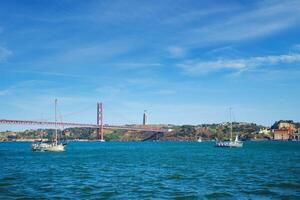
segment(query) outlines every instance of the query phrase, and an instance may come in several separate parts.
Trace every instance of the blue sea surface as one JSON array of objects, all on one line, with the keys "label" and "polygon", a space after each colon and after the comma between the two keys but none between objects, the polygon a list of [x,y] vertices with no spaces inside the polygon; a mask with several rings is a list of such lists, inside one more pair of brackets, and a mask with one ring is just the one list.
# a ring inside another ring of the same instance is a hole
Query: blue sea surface
[{"label": "blue sea surface", "polygon": [[23,142],[0,142],[0,199],[300,199],[300,142],[275,142],[265,141],[263,142],[245,142],[243,148],[215,148],[213,142],[104,142],[72,142],[68,144],[65,152],[56,153],[44,152],[31,152],[31,143]]}]

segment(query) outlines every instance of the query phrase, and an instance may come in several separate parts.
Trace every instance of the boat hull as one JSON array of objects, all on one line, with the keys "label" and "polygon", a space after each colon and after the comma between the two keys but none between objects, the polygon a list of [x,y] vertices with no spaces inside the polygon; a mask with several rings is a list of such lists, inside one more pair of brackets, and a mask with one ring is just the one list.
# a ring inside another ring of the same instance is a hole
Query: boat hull
[{"label": "boat hull", "polygon": [[42,143],[40,144],[34,144],[32,145],[32,149],[33,151],[46,152],[46,151],[49,152],[60,152],[65,151],[65,146],[62,144],[54,144],[56,143],[52,144]]},{"label": "boat hull", "polygon": [[243,147],[243,143],[242,142],[238,142],[234,141],[235,142],[228,141],[230,142],[217,142],[215,146],[216,147],[225,147],[234,148],[238,148]]}]

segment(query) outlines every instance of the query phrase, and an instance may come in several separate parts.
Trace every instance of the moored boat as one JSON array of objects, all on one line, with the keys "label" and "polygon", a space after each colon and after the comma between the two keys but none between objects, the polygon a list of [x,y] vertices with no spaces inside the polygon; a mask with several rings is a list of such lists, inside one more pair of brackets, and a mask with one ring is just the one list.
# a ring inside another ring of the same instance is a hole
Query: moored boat
[{"label": "moored boat", "polygon": [[43,142],[43,140],[42,138],[40,143],[36,143],[32,144],[31,149],[32,147],[32,151],[36,151],[43,152],[47,151],[54,152],[61,152],[65,150],[65,145],[67,144],[59,143],[58,139],[57,124],[57,99],[55,99],[55,137],[54,141],[50,142]]},{"label": "moored boat", "polygon": [[34,151],[38,151],[42,152],[46,151],[57,152],[64,151],[65,149],[65,145],[63,144],[57,144],[54,142],[52,143],[44,143],[32,144],[32,150]]},{"label": "moored boat", "polygon": [[231,141],[217,141],[215,145],[217,147],[234,147],[232,148],[237,147],[243,147],[243,142],[238,139],[238,135],[236,135],[236,137],[234,141],[230,140]]},{"label": "moored boat", "polygon": [[228,147],[232,148],[239,147],[243,147],[243,142],[238,139],[238,135],[236,135],[235,140],[232,140],[232,127],[231,112],[231,107],[230,110],[230,140],[228,141],[220,141],[216,140],[215,147]]}]

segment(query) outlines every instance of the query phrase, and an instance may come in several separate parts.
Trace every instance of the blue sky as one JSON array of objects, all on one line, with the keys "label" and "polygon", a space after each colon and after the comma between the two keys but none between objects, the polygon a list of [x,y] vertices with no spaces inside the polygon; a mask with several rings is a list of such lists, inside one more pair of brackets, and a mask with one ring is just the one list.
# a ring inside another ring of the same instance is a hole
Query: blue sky
[{"label": "blue sky", "polygon": [[0,8],[0,118],[53,120],[53,100],[58,97],[60,114],[63,121],[87,122],[96,122],[96,101],[103,101],[105,108],[105,123],[120,124],[141,123],[143,110],[148,110],[150,123],[193,124],[221,122],[228,121],[228,108],[233,107],[235,120],[270,125],[276,120],[289,119],[300,121],[299,89],[300,81],[300,1],[246,1],[242,0],[198,1],[176,1],[172,0],[156,1],[92,1],[60,0],[28,1],[1,0]]}]

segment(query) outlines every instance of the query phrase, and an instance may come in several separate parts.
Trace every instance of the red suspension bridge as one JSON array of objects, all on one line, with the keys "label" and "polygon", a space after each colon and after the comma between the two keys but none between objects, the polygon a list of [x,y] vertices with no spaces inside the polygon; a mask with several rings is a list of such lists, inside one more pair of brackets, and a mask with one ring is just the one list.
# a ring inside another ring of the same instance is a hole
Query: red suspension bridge
[{"label": "red suspension bridge", "polygon": [[145,126],[143,127],[137,127],[129,125],[112,125],[104,124],[103,121],[103,104],[101,103],[97,103],[97,124],[78,123],[66,122],[60,122],[54,121],[56,122],[44,121],[24,120],[12,120],[4,119],[0,120],[0,124],[24,125],[32,125],[53,126],[74,127],[78,127],[93,128],[97,129],[97,136],[99,140],[104,140],[104,129],[114,129],[125,130],[134,131],[153,132],[162,133],[171,131],[169,130],[171,129],[155,128],[150,128]]}]

